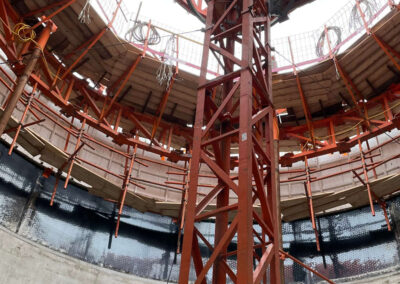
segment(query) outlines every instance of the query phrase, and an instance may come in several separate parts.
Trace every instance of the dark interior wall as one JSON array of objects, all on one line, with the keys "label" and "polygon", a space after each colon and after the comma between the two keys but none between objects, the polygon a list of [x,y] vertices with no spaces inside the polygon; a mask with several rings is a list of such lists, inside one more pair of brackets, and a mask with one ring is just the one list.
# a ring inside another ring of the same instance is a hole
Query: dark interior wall
[{"label": "dark interior wall", "polygon": [[[91,195],[83,189],[71,184],[66,190],[62,189],[63,183],[60,183],[53,207],[48,206],[55,181],[53,175],[46,180],[42,175],[43,170],[15,152],[11,157],[7,155],[7,147],[0,143],[0,224],[24,237],[87,262],[148,278],[176,282],[178,275],[180,257],[175,255],[177,240],[176,227],[170,218],[147,213],[143,214],[133,209],[125,207],[118,239],[113,238],[116,209],[113,204]],[[388,268],[395,268],[399,267],[400,198],[395,198],[388,202],[391,214],[390,218],[394,227],[392,233],[387,230],[385,221],[380,209],[376,208],[377,214],[374,218],[367,207],[319,218],[318,223],[321,233],[321,253],[316,251],[314,236],[309,219],[283,224],[283,235],[284,249],[314,268],[332,279],[357,276]],[[307,283],[315,283],[320,280],[291,261],[285,260],[285,275],[286,283],[298,282]],[[211,221],[198,224],[199,230],[211,241],[215,226]],[[210,252],[202,245],[201,249],[205,262]],[[235,268],[235,259],[229,259],[230,264]],[[229,249],[235,249],[235,239]]]}]

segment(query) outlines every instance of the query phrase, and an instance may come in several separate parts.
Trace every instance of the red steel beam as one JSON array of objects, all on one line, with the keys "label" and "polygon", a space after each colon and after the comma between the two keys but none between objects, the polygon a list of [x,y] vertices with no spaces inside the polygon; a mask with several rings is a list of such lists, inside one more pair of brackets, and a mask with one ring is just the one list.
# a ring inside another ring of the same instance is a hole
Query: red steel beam
[{"label": "red steel beam", "polygon": [[[359,139],[358,142],[359,149],[362,165],[365,181],[365,182],[367,189],[370,206],[372,215],[375,216],[375,212],[373,202],[371,190],[369,180],[367,168],[365,158],[362,147],[361,141]],[[359,135],[360,133],[359,128],[357,128],[357,134]]]},{"label": "red steel beam", "polygon": [[[31,105],[33,97],[34,97],[36,91],[37,85],[38,84],[34,85],[32,91],[30,95],[28,95],[27,100],[24,111],[20,120],[20,122],[16,130],[16,132],[12,142],[9,149],[8,155],[11,155],[12,152],[19,135],[20,132],[22,128],[22,124],[23,124]],[[25,125],[24,129],[26,127]]]},{"label": "red steel beam", "polygon": [[83,58],[96,43],[98,42],[108,29],[107,27],[106,27],[102,29],[97,35],[90,43],[85,49],[75,60],[61,76],[60,79],[63,80],[67,77],[74,68]]},{"label": "red steel beam", "polygon": [[11,29],[11,25],[9,20],[8,11],[6,6],[5,1],[1,1],[0,4],[0,16],[3,28],[5,39],[4,37],[5,41],[3,44],[5,44],[9,50],[15,54],[16,54],[16,48],[15,43],[13,39],[13,32]]},{"label": "red steel beam", "polygon": [[81,143],[75,150],[61,166],[58,170],[56,176],[56,180],[55,185],[53,189],[53,191],[50,202],[50,206],[52,206],[54,202],[54,200],[57,190],[59,181],[61,177],[62,172],[67,165],[74,159],[77,154],[82,148],[85,144],[86,143]]},{"label": "red steel beam", "polygon": [[312,178],[311,180],[310,170],[307,157],[306,156],[304,161],[305,165],[306,177],[305,187],[305,191],[308,204],[309,208],[312,225],[316,239],[317,252],[318,251],[320,251],[319,234],[316,225],[315,219],[315,215],[312,197],[312,190],[311,186]]},{"label": "red steel beam", "polygon": [[[40,21],[30,28],[33,30],[35,29],[44,23],[48,21],[61,12],[74,3],[77,0],[70,0],[68,1],[55,11],[49,15],[48,16],[44,16]],[[45,10],[41,10],[43,11],[50,9],[48,8],[41,8]],[[33,15],[36,14],[36,11],[32,11],[35,12]],[[52,8],[56,6],[51,7]]]},{"label": "red steel beam", "polygon": [[[116,227],[115,232],[115,237],[119,236],[118,235],[119,228],[120,224],[120,220],[123,209],[124,204],[128,188],[128,186],[134,163],[137,150],[137,145],[135,145],[133,153],[130,158],[126,158],[125,166],[125,170],[124,174],[125,174],[122,186],[122,189],[120,199],[120,204],[118,214]],[[129,154],[130,147],[128,146],[127,154]],[[128,162],[130,159],[129,165],[128,167]]]},{"label": "red steel beam", "polygon": [[[65,178],[64,188],[66,189],[68,185],[68,184],[71,174],[75,159],[75,156],[77,156],[77,149],[79,149],[82,143],[81,142],[82,137],[84,132],[84,129],[86,125],[86,120],[84,119],[81,125],[81,127],[79,131],[77,136],[77,140],[75,146],[75,152],[73,153],[76,153],[69,163],[69,167],[67,173],[66,180]],[[88,106],[85,107],[85,112],[87,113]]]},{"label": "red steel beam", "polygon": [[330,280],[326,277],[310,267],[306,265],[299,260],[292,256],[286,252],[282,250],[280,250],[280,252],[284,257],[285,258],[290,258],[291,260],[305,268],[319,277],[324,280],[331,284],[334,284],[334,282]]},{"label": "red steel beam", "polygon": [[14,89],[13,93],[10,93],[10,98],[6,107],[0,120],[0,135],[2,134],[20,98],[24,91],[26,85],[32,73],[38,59],[40,58],[42,50],[43,50],[52,32],[56,31],[57,27],[51,22],[48,22],[46,26],[41,33],[30,59],[21,76],[19,76],[18,81]]},{"label": "red steel beam", "polygon": [[177,74],[175,71],[172,77],[168,86],[168,87],[164,93],[160,103],[158,107],[156,112],[157,116],[153,124],[152,132],[151,136],[151,140],[154,139],[155,136],[160,123],[165,110],[168,99],[169,96],[173,86],[176,79]]},{"label": "red steel beam", "polygon": [[[87,124],[101,131],[107,135],[112,137],[120,143],[125,144],[129,144],[133,146],[137,143],[139,148],[158,154],[180,160],[186,160],[189,158],[174,153],[158,146],[159,145],[154,138],[153,143],[157,146],[152,146],[148,144],[137,139],[127,138],[119,133],[115,133],[114,129],[102,123],[90,116],[88,116],[83,113],[79,111],[75,111],[73,115],[82,122],[84,118],[87,120]],[[48,85],[35,75],[33,73],[29,80],[33,83],[38,82],[38,89],[52,101],[62,108],[68,108],[68,103],[61,99],[55,91],[50,90]],[[131,112],[128,116],[130,118],[134,117],[135,119],[133,121],[136,125],[136,121],[142,127],[140,120],[148,121],[148,117],[140,114]],[[144,133],[148,134],[147,138],[151,136],[149,133],[143,126]],[[176,127],[175,130],[177,133],[181,133]]]},{"label": "red steel beam", "polygon": [[[256,283],[270,274],[271,283],[281,283],[281,262],[279,258],[280,234],[278,182],[277,177],[279,173],[277,165],[277,137],[274,133],[275,116],[271,99],[271,74],[270,65],[266,70],[261,67],[261,62],[271,60],[269,46],[266,52],[259,52],[261,46],[268,46],[270,21],[264,1],[239,0],[234,3],[243,11],[239,17],[236,9],[230,9],[234,4],[226,4],[219,0],[208,2],[206,27],[213,27],[206,30],[198,92],[189,188],[184,230],[185,230],[180,271],[180,283],[187,283],[190,269],[190,264],[192,257],[198,278],[196,283],[202,281],[209,268],[213,265],[213,282],[218,283],[226,283],[226,275],[240,283]],[[194,232],[194,221],[216,215],[215,249],[207,263],[203,265],[198,255],[193,254],[192,245],[197,243],[197,236]],[[197,204],[198,192],[199,165],[201,161],[205,162],[219,180],[218,184],[207,193]],[[224,259],[227,243],[236,233],[238,241],[237,274],[233,275],[226,269]],[[221,56],[224,63],[224,74],[206,82],[206,73],[210,49]],[[229,38],[227,33],[222,35],[220,29],[215,23],[222,22],[225,18],[231,20],[236,33],[241,32],[242,59],[235,58],[233,47],[236,43],[237,36]],[[263,257],[254,256],[253,231],[253,220],[263,228],[262,236],[267,235],[272,244],[263,250]],[[239,143],[239,154],[238,163],[232,162],[230,157],[232,153],[231,141]],[[212,95],[220,86],[223,91],[223,99],[219,106],[213,100]],[[252,208],[256,199],[260,200],[262,215],[257,215]],[[215,210],[205,212],[201,211],[214,199],[217,200]],[[230,204],[228,194],[237,194],[238,204]],[[231,98],[237,89],[240,103],[233,105]],[[231,225],[225,223],[228,211],[235,216]],[[238,108],[239,116],[233,119],[229,113],[233,107]],[[238,165],[238,175],[235,179],[231,177],[231,169]],[[256,272],[252,265],[254,257],[260,261]],[[260,39],[256,29],[264,31],[264,43]],[[219,135],[207,132],[217,128],[221,131]],[[210,44],[214,36],[218,36],[217,43]],[[213,145],[213,153],[206,149],[207,145]],[[235,64],[240,66],[236,70],[232,69]],[[254,7],[250,14],[248,7]],[[255,181],[255,188],[253,191],[253,177]]]},{"label": "red steel beam", "polygon": [[362,11],[359,0],[355,0],[357,9],[359,14],[360,14],[362,20],[367,34],[372,36],[375,41],[388,57],[392,63],[396,66],[396,67],[400,72],[400,67],[399,63],[395,60],[390,51],[395,54],[398,58],[400,58],[400,54],[391,47],[381,39],[373,32],[371,31],[365,18],[365,13]]},{"label": "red steel beam", "polygon": [[[106,98],[103,96],[97,93],[89,88],[88,87],[86,82],[80,80],[78,81],[77,79],[76,85],[75,83],[74,88],[85,88],[87,92],[91,94],[91,97],[97,101],[103,102]],[[181,135],[188,139],[192,134],[192,130],[186,127],[185,128],[180,126],[176,127],[174,127],[174,131],[177,135]],[[155,118],[154,116],[149,115],[136,112],[135,111],[135,115],[142,121],[149,123],[153,123]],[[123,108],[123,113],[133,112],[132,111],[132,110],[119,104],[120,103],[115,102],[114,105],[115,108]],[[160,121],[160,126],[165,127],[169,127],[172,125],[170,124],[162,121],[161,123]],[[56,62],[52,57],[48,59],[50,59],[50,63],[59,64],[57,60]],[[75,79],[74,77],[70,75],[69,78]]]},{"label": "red steel beam", "polygon": [[[198,175],[200,162],[201,146],[201,139],[198,138],[193,140],[191,166],[191,170],[189,176],[189,180],[188,199],[186,211],[184,227],[185,233],[183,241],[179,279],[179,283],[188,283],[189,279],[190,267],[192,256],[192,246],[197,240],[194,229],[195,217],[195,211],[197,200]],[[197,98],[196,117],[194,127],[194,137],[201,137],[204,115],[204,111],[206,91],[204,87],[198,90]],[[209,55],[209,44],[211,35],[211,31],[209,28],[205,33],[205,37],[203,49],[202,66],[207,67]],[[208,3],[206,27],[210,27],[212,24],[213,12],[215,1],[213,0]],[[195,264],[200,260],[199,265],[195,265],[196,271],[202,270],[202,265],[201,256],[197,255],[193,255],[193,260]],[[199,84],[202,85],[206,83],[206,68],[202,68],[199,80]]]},{"label": "red steel beam", "polygon": [[354,94],[355,91],[358,97],[358,100],[362,100],[363,98],[361,94],[358,89],[348,75],[342,68],[336,56],[332,51],[328,31],[326,25],[324,28],[325,37],[328,45],[330,58],[333,60],[335,67],[339,73],[340,76],[345,84],[347,90],[350,95],[354,105],[359,113],[360,117],[363,117],[363,114],[358,102]]},{"label": "red steel beam", "polygon": [[150,20],[147,26],[147,31],[143,49],[142,53],[138,55],[138,56],[133,63],[129,69],[125,72],[124,71],[123,78],[124,78],[120,86],[117,91],[114,95],[108,107],[104,113],[100,118],[100,120],[107,116],[108,115],[120,93],[121,93],[127,82],[140,62],[145,56],[148,44],[148,39],[150,34],[151,26],[151,22]]},{"label": "red steel beam", "polygon": [[290,37],[288,37],[288,40],[291,57],[294,77],[295,76],[296,77],[297,87],[299,91],[301,101],[306,120],[307,125],[310,136],[311,142],[312,143],[314,148],[315,148],[315,142],[314,131],[312,122],[312,118],[307,101],[304,94],[300,79],[296,69],[294,58]]},{"label": "red steel beam", "polygon": [[[21,129],[24,129],[30,126],[34,125],[39,124],[45,121],[45,119],[41,119],[39,120],[38,120],[28,123],[21,125]],[[16,131],[20,127],[16,127],[12,128],[8,128],[8,129],[4,131],[4,134],[10,133]]]},{"label": "red steel beam", "polygon": [[71,2],[71,0],[65,0],[57,2],[45,6],[38,9],[34,10],[22,15],[23,18],[25,19],[32,16],[36,15],[41,14],[44,12],[54,8],[60,6],[67,4],[69,2]]},{"label": "red steel beam", "polygon": [[119,0],[117,3],[117,6],[108,25],[102,29],[86,48],[78,57],[68,68],[63,74],[61,77],[61,80],[64,80],[74,68],[82,59],[89,51],[102,37],[105,33],[112,25],[117,15],[117,13],[123,0]]},{"label": "red steel beam", "polygon": [[[177,253],[180,254],[181,244],[181,239],[184,223],[185,213],[187,201],[187,194],[188,182],[189,182],[187,173],[184,173],[183,178],[184,185],[183,186],[183,192],[181,198],[181,204],[178,218],[179,222],[177,246]],[[185,169],[187,166],[189,171],[190,169],[190,160],[189,162],[189,166],[185,160]]]},{"label": "red steel beam", "polygon": [[[339,148],[337,144],[329,144],[325,146],[316,150],[306,150],[298,154],[295,154],[290,157],[281,157],[280,162],[284,165],[291,164],[304,159],[305,156],[309,158],[315,157],[339,151]],[[351,138],[349,141],[345,142],[347,148],[349,149],[354,146],[358,144],[358,139],[362,142],[367,140],[378,135],[391,130],[397,126],[391,121],[389,121],[384,124],[378,128],[374,128],[370,130],[364,132],[358,136]]]}]

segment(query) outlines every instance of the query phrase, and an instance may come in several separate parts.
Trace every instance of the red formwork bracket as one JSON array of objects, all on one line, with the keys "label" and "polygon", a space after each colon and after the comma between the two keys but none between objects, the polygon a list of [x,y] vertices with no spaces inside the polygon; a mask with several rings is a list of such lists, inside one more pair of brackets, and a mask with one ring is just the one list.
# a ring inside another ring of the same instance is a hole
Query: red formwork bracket
[{"label": "red formwork bracket", "polygon": [[78,109],[78,108],[71,104],[66,105],[68,106],[62,108],[61,113],[65,115],[66,117],[70,117],[74,115],[74,114]]},{"label": "red formwork bracket", "polygon": [[336,142],[337,148],[340,154],[342,154],[349,153],[351,150],[351,146],[348,142],[349,139],[347,138],[340,141]]},{"label": "red formwork bracket", "polygon": [[286,153],[286,154],[280,157],[280,163],[282,167],[292,167],[293,162],[291,158],[295,155],[292,153]]},{"label": "red formwork bracket", "polygon": [[47,177],[48,179],[53,171],[51,168],[46,168],[48,167],[44,168],[42,175],[43,177],[47,179]]},{"label": "red formwork bracket", "polygon": [[188,154],[184,154],[183,151],[179,150],[176,150],[176,149],[172,151],[177,154],[175,156],[167,157],[167,160],[172,162],[176,163],[181,159],[177,157],[180,157],[185,156],[189,158],[190,158],[190,155]]},{"label": "red formwork bracket", "polygon": [[396,128],[400,130],[400,115],[397,114],[393,119],[392,121],[393,123],[396,127]]},{"label": "red formwork bracket", "polygon": [[126,141],[127,138],[128,140],[128,135],[124,133],[119,135],[118,135],[114,137],[112,141],[116,144],[122,146],[120,145],[124,145]]}]

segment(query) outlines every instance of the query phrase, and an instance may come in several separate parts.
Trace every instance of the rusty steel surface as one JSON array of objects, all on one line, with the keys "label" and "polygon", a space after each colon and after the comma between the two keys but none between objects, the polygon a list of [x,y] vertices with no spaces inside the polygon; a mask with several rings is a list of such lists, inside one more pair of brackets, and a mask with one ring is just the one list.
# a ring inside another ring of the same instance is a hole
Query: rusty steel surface
[{"label": "rusty steel surface", "polygon": [[[114,240],[113,236],[118,208],[113,204],[91,194],[72,183],[68,191],[62,190],[62,181],[59,186],[60,194],[56,196],[54,205],[50,207],[49,203],[55,179],[52,175],[47,179],[42,176],[43,169],[16,153],[11,157],[7,155],[8,146],[1,144],[0,177],[0,205],[1,211],[0,224],[24,238],[36,242],[35,246],[40,247],[44,244],[51,249],[80,260],[107,268],[156,280],[177,282],[179,274],[180,254],[176,255],[177,229],[171,218],[149,213],[143,214],[131,208],[126,208],[121,218],[120,238]],[[317,224],[322,236],[321,253],[316,251],[311,224],[307,219],[282,223],[283,248],[292,256],[304,262],[330,278],[342,281],[360,279],[361,283],[370,283],[369,277],[376,275],[385,275],[385,269],[390,272],[399,265],[399,243],[394,233],[387,230],[382,214],[372,217],[369,206],[336,214],[319,217]],[[308,275],[305,268],[287,258],[284,269],[285,283],[295,283],[309,281],[316,283],[321,280],[315,275]],[[399,197],[387,201],[392,225],[397,226],[399,221]],[[196,228],[209,240],[214,231],[215,224],[211,222],[200,222]],[[207,244],[200,242],[200,252],[204,260],[210,256]],[[229,254],[237,250],[236,238],[229,245],[228,261],[233,262],[235,258]],[[191,275],[191,281],[195,281],[195,276]],[[256,251],[260,252],[261,248],[257,246]],[[256,232],[260,233],[260,228],[256,228]],[[23,183],[15,182],[22,179]]]},{"label": "rusty steel surface", "polygon": [[[190,159],[189,155],[183,155],[170,149],[172,138],[177,135],[185,137],[187,146],[192,143],[192,130],[182,128],[169,124],[163,125],[158,139],[156,139],[157,125],[164,123],[161,119],[163,106],[168,93],[167,91],[160,105],[161,109],[157,117],[153,117],[136,112],[123,105],[116,102],[116,96],[109,98],[102,96],[83,82],[68,74],[69,79],[59,80],[51,75],[45,64],[41,64],[44,75],[31,74],[30,82],[51,100],[61,107],[63,113],[85,122],[89,125],[112,137],[116,143],[130,145],[156,153],[173,161]],[[327,128],[330,134],[327,140],[309,138],[305,133],[305,125],[281,128],[280,135],[281,141],[296,140],[306,144],[314,141],[316,146],[313,150],[303,146],[303,151],[299,154],[287,155],[280,158],[281,165],[287,166],[299,161],[337,151],[345,152],[360,141],[365,141],[377,135],[396,127],[397,117],[393,109],[397,99],[398,85],[391,85],[388,90],[365,103],[356,101],[355,109],[320,120],[308,120],[307,127],[318,130]],[[365,129],[357,137],[347,140],[340,137],[342,141],[338,141],[334,128],[338,125],[351,121],[358,123],[363,121],[371,126]],[[214,115],[211,119],[206,128],[214,137],[204,142],[204,146],[211,145],[229,137],[233,146],[238,144],[236,130],[230,130],[225,134],[219,136],[212,126],[218,116]],[[150,139],[150,143],[146,143],[130,134],[116,132],[123,116],[128,117],[133,125],[131,132],[139,129],[141,136]],[[55,11],[51,14],[54,18],[64,10],[70,8],[71,1],[59,2],[63,10],[53,5],[31,12],[36,13]],[[18,19],[16,11],[8,4],[4,2],[3,9],[3,24],[9,23]],[[68,73],[68,67],[64,67],[57,63],[48,51],[44,50],[49,66],[57,66],[57,74],[64,74]],[[89,113],[82,112],[76,103],[71,103],[71,94],[74,90],[79,93],[83,99],[81,106],[89,105]],[[380,118],[368,118],[364,115],[359,118],[361,106],[363,114],[374,108],[382,104],[383,111]],[[392,62],[397,54],[393,48],[382,40],[378,40],[388,53],[394,54],[389,58]],[[16,41],[3,50],[11,57],[15,55],[15,59],[22,57],[15,54]],[[68,132],[68,137],[79,134],[79,130],[70,128]],[[84,133],[83,136],[100,146],[109,147],[91,138]],[[88,51],[94,39],[90,39],[87,44],[81,55]],[[37,108],[41,101],[34,100],[33,108],[37,111],[44,112]],[[235,126],[239,121],[238,116],[229,118]],[[216,86],[223,81],[214,80],[206,84]],[[14,70],[17,74],[21,69],[21,61],[19,61]],[[29,50],[29,44],[25,44],[19,53]],[[232,106],[232,110],[238,110],[239,100]],[[354,86],[350,78],[344,76],[349,85]],[[225,107],[234,94],[232,91],[228,100],[224,102]],[[214,44],[210,46],[215,50],[222,51]],[[238,63],[231,55],[228,60]],[[232,72],[232,77],[238,76],[239,72]],[[60,122],[56,122],[61,128],[66,129]],[[222,108],[216,111],[222,116]],[[166,143],[166,133],[168,129],[168,143]],[[81,56],[70,64],[74,65]],[[33,109],[29,108],[30,113],[35,114]],[[147,128],[153,126],[152,131]],[[11,90],[11,86],[5,85]],[[207,98],[207,104],[211,100]],[[149,123],[144,126],[143,122]],[[111,107],[116,109],[111,111]],[[7,76],[6,72],[2,72]]]},{"label": "rusty steel surface", "polygon": [[[210,1],[208,5],[202,67],[197,98],[197,109],[194,130],[192,155],[184,223],[184,233],[179,279],[179,283],[188,283],[192,259],[197,277],[195,283],[206,283],[205,277],[212,266],[213,268],[212,283],[226,283],[228,276],[233,283],[266,283],[267,279],[272,283],[280,283],[284,281],[281,266],[281,232],[279,197],[278,140],[275,112],[272,103],[271,54],[269,49],[270,31],[270,18],[267,8],[262,1],[235,1],[224,5],[217,1]],[[206,213],[208,217],[215,216],[214,246],[208,245],[212,253],[205,264],[199,252],[199,241],[208,243],[195,226],[195,222],[199,220],[204,209],[214,198],[218,199],[214,211]],[[203,161],[218,178],[219,183],[199,201],[198,194],[199,166]],[[224,73],[209,82],[205,79],[210,51],[219,53],[222,58]],[[237,252],[230,252],[237,257],[236,267],[232,268],[226,261],[227,247],[233,237],[237,237]],[[231,158],[233,141],[238,141],[238,162],[237,177],[232,177],[233,162]],[[224,99],[220,105],[212,99],[211,95],[219,85],[222,85]],[[219,120],[220,138],[208,144],[203,143],[214,136],[210,131]],[[236,41],[240,42],[242,50],[242,59],[235,57],[234,46]],[[261,255],[254,255],[255,244],[254,239],[255,235],[260,240]],[[234,116],[233,107],[239,99],[238,116]],[[230,195],[237,195],[237,203],[230,202]],[[253,228],[256,224],[261,227],[261,233],[256,232]],[[253,210],[255,201],[259,204],[259,211]],[[207,148],[209,144],[213,147],[213,155]],[[212,43],[215,38],[219,43],[219,47]],[[233,217],[228,223],[228,213]],[[267,68],[262,68],[262,62],[266,63]],[[241,12],[239,16],[235,4]],[[238,120],[238,126],[232,122]],[[307,265],[301,264],[313,272]],[[227,20],[231,21],[226,27]],[[241,39],[237,40],[240,32]],[[234,93],[238,94],[235,100]],[[328,279],[320,274],[323,279]]]},{"label": "rusty steel surface", "polygon": [[[327,43],[327,60],[309,70],[314,75],[324,68],[325,75],[336,71],[337,79],[335,84],[343,84],[340,95],[344,103],[327,116],[322,100],[318,101],[325,118],[315,118],[311,110],[316,106],[308,86],[309,75],[299,72],[289,38],[292,74],[276,76],[293,88],[301,109],[295,112],[296,123],[279,121],[276,115],[285,111],[275,109],[273,91],[272,64],[270,37],[271,16],[265,1],[257,0],[209,1],[206,10],[199,1],[179,1],[206,18],[202,63],[196,98],[193,127],[166,117],[167,102],[171,99],[173,88],[185,86],[179,79],[177,62],[170,82],[162,91],[153,114],[145,112],[152,95],[151,89],[141,111],[123,102],[132,85],[128,85],[129,79],[143,76],[143,72],[159,61],[148,44],[152,23],[147,23],[147,31],[141,50],[135,49],[121,74],[111,74],[113,79],[107,87],[101,83],[107,74],[96,74],[100,79],[93,77],[94,87],[86,80],[76,77],[76,71],[99,55],[93,55],[102,43],[115,35],[110,32],[124,1],[119,0],[107,23],[88,30],[91,35],[61,58],[46,41],[58,35],[53,26],[53,21],[60,25],[62,17],[74,14],[81,1],[70,0],[53,3],[31,11],[5,0],[0,5],[1,26],[0,47],[6,56],[10,70],[18,77],[14,80],[8,71],[0,67],[2,84],[10,91],[3,106],[4,110],[0,123],[0,133],[13,133],[9,155],[18,141],[22,131],[49,119],[67,133],[64,150],[54,150],[58,168],[50,204],[53,205],[61,176],[65,171],[66,177],[63,188],[67,188],[77,166],[82,171],[81,163],[118,178],[119,184],[93,191],[118,207],[115,236],[118,235],[124,205],[136,206],[144,212],[163,213],[162,206],[171,206],[166,215],[175,217],[181,235],[184,231],[181,253],[179,283],[188,283],[192,268],[197,275],[196,283],[205,283],[211,267],[213,283],[259,283],[269,281],[280,284],[283,280],[282,259],[299,260],[282,251],[281,218],[294,218],[293,208],[281,210],[280,183],[304,182],[306,210],[299,208],[299,216],[310,217],[317,250],[322,250],[317,223],[318,215],[345,202],[340,194],[348,198],[353,194],[369,204],[372,214],[375,215],[375,202],[381,207],[389,232],[391,227],[385,199],[399,190],[400,184],[376,192],[376,184],[383,183],[391,177],[377,177],[376,168],[399,158],[398,154],[378,160],[376,152],[382,145],[370,148],[369,141],[394,129],[400,129],[399,101],[400,97],[400,52],[387,36],[392,25],[397,28],[400,21],[398,6],[391,1],[386,4],[393,9],[377,28],[372,28],[361,7],[361,0],[353,2],[366,34],[346,55],[336,55],[327,25],[321,36]],[[387,68],[394,77],[375,87],[376,82],[364,77],[365,69],[358,77],[348,62],[358,48],[365,49],[366,45],[382,53],[379,70]],[[107,149],[120,156],[125,161],[123,175],[79,156],[82,147],[89,146],[88,141],[103,149]],[[316,176],[317,172],[334,169],[341,165],[316,169],[309,166],[310,159],[337,152],[347,153],[357,145],[359,156],[344,164],[358,163],[353,168]],[[131,176],[134,165],[148,163],[172,167],[171,162],[181,162],[171,174],[184,176],[182,181],[169,180],[163,183]],[[312,185],[321,180],[343,175],[351,172],[361,184],[345,191],[320,197],[313,195]],[[179,202],[161,205],[154,199],[129,191],[129,185],[144,189],[143,183],[179,191]],[[215,228],[211,244],[194,223],[210,218],[215,219]],[[306,167],[288,173],[299,173],[286,179],[279,179],[279,167],[289,167],[301,160]],[[6,130],[17,103],[25,105],[19,125]],[[279,156],[279,142],[289,142],[297,145],[300,151]],[[221,74],[209,79],[209,59],[217,56]],[[112,144],[97,140],[89,134],[88,127],[112,139]],[[138,149],[161,157],[161,161],[136,156]],[[366,97],[360,86],[363,81],[374,91],[373,96]],[[201,248],[204,244],[212,253],[204,263]],[[37,98],[37,92],[57,108],[50,107]],[[299,264],[329,282],[326,277],[304,264]],[[25,37],[30,30],[39,33],[38,39]],[[237,239],[237,250],[227,250],[233,239]],[[25,123],[27,114],[32,114],[37,121]],[[203,177],[214,178],[213,184],[199,181]],[[202,167],[207,169],[211,174],[199,174]],[[235,265],[228,261],[228,256],[235,256]],[[29,85],[34,88],[30,94],[24,88]],[[29,22],[22,32],[16,28]],[[350,202],[355,208],[366,204]],[[117,145],[126,146],[127,151],[117,149]],[[241,47],[241,58],[234,50]],[[40,20],[31,21],[33,16],[41,16]],[[304,118],[297,118],[296,113],[304,113]],[[80,127],[74,126],[74,121],[80,121]],[[390,136],[390,142],[396,142],[397,138]],[[262,228],[256,232],[253,223]],[[309,1],[297,1],[300,6]],[[67,152],[69,146],[73,147],[73,152]],[[76,143],[71,145],[71,136]],[[66,23],[60,28],[65,31]]]}]

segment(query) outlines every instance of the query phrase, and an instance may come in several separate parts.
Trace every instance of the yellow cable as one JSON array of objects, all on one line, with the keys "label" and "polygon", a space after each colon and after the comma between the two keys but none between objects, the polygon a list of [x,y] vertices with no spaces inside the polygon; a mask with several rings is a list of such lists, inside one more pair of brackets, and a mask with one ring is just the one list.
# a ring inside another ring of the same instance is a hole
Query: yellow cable
[{"label": "yellow cable", "polygon": [[22,22],[15,24],[15,25],[13,29],[12,29],[5,23],[3,19],[0,18],[0,19],[4,26],[6,26],[9,30],[16,38],[19,42],[25,43],[30,42],[34,43],[40,50],[42,54],[43,61],[46,69],[52,78],[53,81],[55,78],[59,79],[59,77],[50,70],[49,66],[47,61],[43,50],[39,44],[35,40],[36,36],[37,36],[35,31],[30,28],[32,27]]},{"label": "yellow cable", "polygon": [[[36,38],[36,32],[33,30],[29,28],[32,28],[28,25],[24,23],[17,23],[14,27],[14,28],[11,32],[15,35],[20,42],[24,42],[25,43],[31,41],[36,43],[37,46],[37,44],[34,39]],[[25,33],[25,31],[28,31],[28,33]]]},{"label": "yellow cable", "polygon": [[[53,77],[52,79],[56,78],[59,79],[59,77],[51,71],[49,67],[42,48],[39,45],[34,39],[36,38],[36,31],[32,30],[30,26],[22,22],[15,25],[12,31],[9,26],[0,18],[2,22],[11,32],[11,33],[15,35],[19,41],[25,43],[31,41],[41,50],[46,69]],[[359,126],[364,121],[360,121],[351,127],[334,134],[320,137],[316,136],[314,137],[319,140],[324,140],[331,137],[341,135],[351,131]],[[370,119],[377,117],[388,111],[384,109],[384,111],[374,115],[369,118]],[[122,43],[120,37],[114,33],[113,33],[119,42]],[[400,103],[398,103],[389,108],[390,110],[400,105]],[[128,52],[136,53],[136,52],[129,50],[123,43],[123,45]],[[24,32],[28,30],[28,33]]]}]

